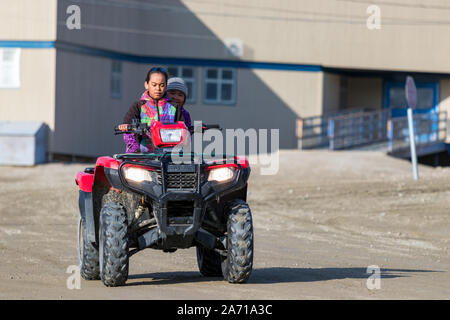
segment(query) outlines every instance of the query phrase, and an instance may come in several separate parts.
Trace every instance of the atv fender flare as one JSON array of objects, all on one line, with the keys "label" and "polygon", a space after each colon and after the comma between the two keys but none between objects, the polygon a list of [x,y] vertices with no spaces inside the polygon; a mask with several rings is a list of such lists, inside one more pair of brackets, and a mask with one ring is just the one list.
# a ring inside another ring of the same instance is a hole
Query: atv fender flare
[{"label": "atv fender flare", "polygon": [[106,193],[110,190],[112,186],[106,174],[105,173],[105,169],[118,169],[120,162],[113,158],[105,156],[106,157],[99,157],[96,162],[95,170],[93,179],[92,192],[91,205],[92,203],[92,214],[93,228],[89,229],[89,239],[92,235],[91,232],[93,232],[95,241],[98,245],[99,237],[100,216],[101,206],[101,200]]},{"label": "atv fender flare", "polygon": [[79,193],[79,205],[80,215],[85,225],[87,233],[87,238],[86,240],[92,243],[96,243],[95,223],[94,219],[93,208],[92,192],[87,192],[80,190]]},{"label": "atv fender flare", "polygon": [[107,192],[111,186],[104,172],[104,168],[108,168],[117,169],[119,164],[116,160],[111,157],[100,157],[97,159],[94,173],[79,172],[77,175],[75,180],[80,189],[79,192],[79,210],[87,231],[86,240],[94,243],[98,243],[99,213],[101,209],[97,200],[103,196],[103,194]]}]

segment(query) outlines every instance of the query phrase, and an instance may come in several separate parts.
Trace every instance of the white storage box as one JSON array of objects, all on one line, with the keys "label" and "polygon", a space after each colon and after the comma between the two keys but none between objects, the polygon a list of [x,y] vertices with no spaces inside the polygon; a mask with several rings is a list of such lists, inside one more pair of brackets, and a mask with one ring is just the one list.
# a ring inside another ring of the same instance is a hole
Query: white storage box
[{"label": "white storage box", "polygon": [[0,122],[0,165],[16,165],[31,166],[40,163],[46,162],[47,136],[47,127],[44,122],[26,121],[6,121]]}]

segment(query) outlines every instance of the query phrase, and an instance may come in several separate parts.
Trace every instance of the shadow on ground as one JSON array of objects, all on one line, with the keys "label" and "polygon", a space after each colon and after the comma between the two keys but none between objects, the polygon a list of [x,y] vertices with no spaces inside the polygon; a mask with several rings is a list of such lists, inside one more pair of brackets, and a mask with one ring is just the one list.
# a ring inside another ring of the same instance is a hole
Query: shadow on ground
[{"label": "shadow on ground", "polygon": [[[367,273],[367,268],[297,268],[275,267],[273,268],[266,268],[254,269],[248,282],[251,284],[269,284],[284,283],[307,282],[323,281],[345,279],[368,279],[373,273]],[[195,282],[223,281],[222,277],[203,277],[199,272],[191,272],[182,271],[178,272],[166,272],[129,275],[129,280],[142,280],[137,282],[128,282],[125,286],[152,285],[164,285]],[[441,271],[427,270],[389,269],[381,269],[381,279],[386,279],[404,277],[409,277],[416,273],[433,272],[439,272]]]}]

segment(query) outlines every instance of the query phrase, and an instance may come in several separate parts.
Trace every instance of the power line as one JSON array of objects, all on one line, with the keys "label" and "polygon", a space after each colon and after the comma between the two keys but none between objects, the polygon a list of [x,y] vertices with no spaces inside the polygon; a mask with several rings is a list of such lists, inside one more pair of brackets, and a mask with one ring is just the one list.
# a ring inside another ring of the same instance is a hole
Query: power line
[{"label": "power line", "polygon": [[[149,10],[154,11],[154,10],[167,11],[192,14],[193,13],[189,8],[185,7],[169,5],[165,5],[139,2],[127,0],[73,0],[73,2],[83,3],[93,5],[100,5],[113,6],[131,9]],[[365,19],[361,16],[353,16],[346,14],[335,14],[319,12],[315,11],[295,10],[276,8],[272,7],[256,6],[238,4],[234,3],[226,3],[226,8],[253,9],[263,11],[278,12],[292,14],[303,14],[335,18],[340,18]],[[195,13],[206,15],[221,15],[221,13],[200,11]],[[211,1],[199,0],[189,0],[189,2],[194,2],[207,4],[211,4]],[[276,18],[282,20],[286,17],[263,16],[261,17]]]},{"label": "power line", "polygon": [[334,1],[344,2],[348,2],[361,4],[365,4],[384,5],[391,6],[404,7],[416,9],[423,9],[444,10],[450,10],[450,6],[440,5],[433,5],[427,4],[427,5],[422,3],[412,4],[397,2],[388,1],[372,0],[371,1],[367,0],[336,0]]},{"label": "power line", "polygon": [[[160,36],[175,37],[190,38],[206,40],[218,40],[218,38],[214,36],[203,35],[186,33],[182,33],[162,31],[154,31],[138,29],[118,27],[105,26],[89,24],[82,23],[81,28],[105,31],[131,33],[135,34],[148,35]],[[62,26],[66,26],[66,21],[62,21],[58,21],[58,25]]]},{"label": "power line", "polygon": [[[263,11],[277,12],[291,14],[309,14],[317,16],[335,17],[352,18],[361,18],[361,16],[353,16],[346,14],[336,14],[326,13],[314,11],[296,10],[290,9],[285,9],[273,7],[261,6],[253,6],[249,5],[237,4],[233,2],[227,2],[226,7],[238,8],[243,9],[249,9]],[[211,4],[211,1],[199,0],[183,0],[186,2],[195,2],[200,3]],[[223,2],[218,2],[221,3]]]},{"label": "power line", "polygon": [[184,7],[169,5],[154,4],[146,2],[144,3],[130,0],[125,1],[115,0],[71,0],[70,3],[82,3],[90,5],[97,5],[110,6],[124,8],[128,9],[151,10],[149,11],[156,10],[161,10],[179,12],[190,12],[190,10]]},{"label": "power line", "polygon": [[[296,13],[311,14],[315,17],[283,17],[259,15],[240,14],[219,12],[201,11],[192,12],[191,10],[185,7],[163,5],[157,4],[143,3],[134,1],[108,0],[110,1],[100,0],[72,0],[71,2],[83,3],[93,5],[114,6],[123,8],[156,11],[167,11],[200,15],[205,15],[228,18],[239,18],[244,19],[276,21],[291,22],[329,23],[346,24],[354,25],[359,24],[365,25],[367,17],[331,14],[308,11],[299,11]],[[446,20],[442,21],[430,20],[419,20],[399,18],[389,17],[383,17],[382,21],[383,25],[410,26],[419,26],[450,25],[450,21]],[[335,0],[338,1],[345,1],[362,2],[356,0]],[[319,16],[324,16],[328,18],[316,18]],[[237,5],[242,8],[246,5]],[[268,6],[264,9],[270,9]],[[236,6],[234,3],[231,7]]]}]

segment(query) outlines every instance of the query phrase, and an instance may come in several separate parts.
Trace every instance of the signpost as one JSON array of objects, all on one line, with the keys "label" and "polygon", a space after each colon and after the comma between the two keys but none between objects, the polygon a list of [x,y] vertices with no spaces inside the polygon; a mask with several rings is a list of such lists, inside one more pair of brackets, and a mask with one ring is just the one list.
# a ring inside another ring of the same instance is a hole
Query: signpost
[{"label": "signpost", "polygon": [[408,104],[407,114],[408,120],[409,134],[410,140],[411,160],[413,168],[413,176],[414,180],[418,180],[418,175],[417,158],[415,140],[414,126],[413,115],[413,110],[416,106],[417,102],[417,92],[414,80],[411,76],[407,76],[405,88],[406,99]]}]

